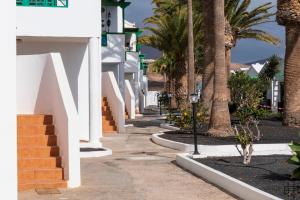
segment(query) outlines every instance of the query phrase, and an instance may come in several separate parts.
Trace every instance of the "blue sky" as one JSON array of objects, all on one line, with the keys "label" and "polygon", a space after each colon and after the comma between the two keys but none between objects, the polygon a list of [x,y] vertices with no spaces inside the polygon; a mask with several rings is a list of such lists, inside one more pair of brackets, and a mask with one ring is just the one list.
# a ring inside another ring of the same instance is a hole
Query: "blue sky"
[{"label": "blue sky", "polygon": [[[285,32],[284,27],[280,26],[275,22],[271,22],[271,23],[260,25],[259,28],[267,31],[278,37],[281,41],[280,45],[276,46],[267,44],[259,41],[249,39],[245,40],[240,40],[237,45],[232,52],[232,61],[234,62],[245,63],[269,57],[274,54],[276,54],[282,57],[284,56],[285,46]],[[144,27],[143,19],[152,15],[152,9],[151,0],[128,0],[133,3],[126,9],[126,19],[132,22],[134,22],[140,27]],[[268,2],[272,2],[274,5],[273,11],[276,11],[276,0],[252,0],[251,8],[263,3]],[[275,16],[273,19],[275,20]]]}]

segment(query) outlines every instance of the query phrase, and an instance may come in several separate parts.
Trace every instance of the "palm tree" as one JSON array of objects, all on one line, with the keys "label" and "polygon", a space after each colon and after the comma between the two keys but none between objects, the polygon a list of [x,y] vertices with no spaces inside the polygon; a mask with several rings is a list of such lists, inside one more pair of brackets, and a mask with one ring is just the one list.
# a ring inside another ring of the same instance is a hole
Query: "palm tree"
[{"label": "palm tree", "polygon": [[[254,39],[273,44],[278,44],[279,39],[264,31],[257,28],[256,24],[257,25],[270,22],[272,16],[276,14],[269,11],[272,7],[272,3],[267,3],[257,6],[256,8],[250,9],[251,0],[243,0],[241,3],[241,0],[225,0],[225,14],[226,18],[225,23],[225,41],[226,51],[225,51],[227,71],[227,76],[231,75],[230,74],[231,54],[231,49],[236,46],[237,42],[241,39]],[[212,17],[212,11],[210,11],[213,1],[203,1],[203,12],[205,24],[208,24],[208,29],[203,28],[206,33],[204,41],[206,43],[204,68],[203,79],[203,89],[202,93],[203,101],[207,106],[209,108],[211,104],[213,91],[212,92],[213,85],[212,66],[211,57],[208,52],[211,52],[211,48],[207,44],[208,39],[214,37],[210,34],[214,31],[208,30],[210,26]],[[207,16],[207,20],[205,20],[205,16]]]},{"label": "palm tree", "polygon": [[284,115],[283,124],[290,126],[300,126],[300,0],[292,0],[288,1],[284,0],[277,0],[277,7],[278,8],[277,15],[277,22],[281,25],[285,26],[286,30],[286,51],[285,58],[284,81]]},{"label": "palm tree", "polygon": [[209,128],[210,128],[209,133],[214,136],[227,136],[232,133],[231,128],[230,116],[229,114],[227,92],[227,84],[228,80],[226,67],[225,62],[225,38],[224,40],[225,29],[224,0],[219,0],[214,2],[213,8],[214,20],[213,26],[214,28],[214,64],[215,68],[214,73],[214,91]]},{"label": "palm tree", "polygon": [[253,39],[265,42],[271,44],[275,45],[279,43],[279,39],[264,31],[260,29],[258,29],[257,25],[267,23],[271,21],[271,17],[276,15],[269,10],[273,7],[271,2],[260,5],[250,10],[251,0],[243,0],[241,3],[241,0],[225,0],[225,13],[226,19],[225,30],[226,64],[228,72],[228,76],[230,76],[231,54],[231,49],[236,46],[237,41],[241,39]]},{"label": "palm tree", "polygon": [[187,8],[188,16],[188,97],[193,93],[195,93],[195,63],[194,58],[195,60],[194,51],[194,38],[193,31],[194,27],[193,18],[193,11],[192,0],[188,0],[187,5],[188,3],[188,10]]},{"label": "palm tree", "polygon": [[214,69],[213,48],[214,44],[213,25],[212,27],[214,15],[213,14],[213,7],[214,1],[202,1],[203,27],[204,35],[203,33],[204,53],[204,61],[203,63],[204,67],[202,79],[202,101],[204,104],[208,109],[208,112],[210,115],[211,111],[211,107],[213,99],[213,93],[214,73]]},{"label": "palm tree", "polygon": [[185,62],[188,42],[187,39],[187,14],[186,9],[184,9],[179,6],[175,7],[171,7],[170,5],[173,5],[176,0],[155,0],[156,7],[154,10],[154,15],[144,20],[145,24],[151,24],[144,29],[149,30],[150,34],[142,37],[139,40],[142,44],[153,47],[161,51],[164,55],[162,59],[164,61],[168,60],[168,63],[160,66],[167,67],[164,71],[168,73],[167,76],[171,85],[172,93],[175,93],[175,97],[178,101],[177,102],[177,106],[180,102],[179,101],[182,95],[186,93],[185,89],[186,89],[183,78],[186,73],[186,66]]}]

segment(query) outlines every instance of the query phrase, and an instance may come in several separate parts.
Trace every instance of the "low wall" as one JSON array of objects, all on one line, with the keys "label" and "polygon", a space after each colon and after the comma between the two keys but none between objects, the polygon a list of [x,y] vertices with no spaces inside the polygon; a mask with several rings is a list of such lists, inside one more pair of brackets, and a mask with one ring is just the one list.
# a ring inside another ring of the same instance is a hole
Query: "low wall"
[{"label": "low wall", "polygon": [[68,187],[76,187],[80,186],[80,168],[79,145],[79,140],[78,115],[62,60],[60,54],[56,53],[49,54],[17,56],[17,114],[48,114],[53,115],[55,128],[55,133],[58,139],[58,144],[60,148],[60,152],[62,159],[62,163],[64,170],[64,177],[68,182]]},{"label": "low wall", "polygon": [[102,74],[102,97],[107,97],[108,102],[110,106],[114,120],[116,124],[118,131],[121,133],[125,132],[125,126],[124,128],[125,122],[125,104],[118,86],[118,84],[113,73],[114,72],[105,72],[103,73]]},{"label": "low wall", "polygon": [[125,80],[125,105],[130,118],[131,119],[135,119],[135,96],[130,83],[129,80]]}]

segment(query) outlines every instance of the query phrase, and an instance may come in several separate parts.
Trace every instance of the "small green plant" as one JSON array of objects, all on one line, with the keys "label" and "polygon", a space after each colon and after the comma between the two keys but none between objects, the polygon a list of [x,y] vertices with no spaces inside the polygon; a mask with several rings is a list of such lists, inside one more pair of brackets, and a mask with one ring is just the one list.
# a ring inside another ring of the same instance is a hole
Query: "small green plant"
[{"label": "small green plant", "polygon": [[235,137],[237,142],[241,145],[241,147],[243,150],[243,158],[244,156],[243,164],[250,164],[251,158],[253,151],[253,136],[251,134],[250,135],[248,130],[242,128],[242,130],[238,130],[236,126],[235,129],[236,136]]},{"label": "small green plant", "polygon": [[295,142],[291,142],[289,145],[289,146],[293,152],[293,155],[288,159],[288,163],[295,165],[299,166],[297,167],[299,168],[297,168],[293,171],[292,178],[295,178],[300,179],[300,143]]},{"label": "small green plant", "polygon": [[[175,125],[179,127],[182,131],[189,131],[192,129],[193,121],[192,113],[191,109],[182,109],[179,116],[173,117],[173,118],[175,121]],[[208,110],[202,103],[198,103],[197,105],[196,112],[196,116],[197,128],[200,128],[206,121],[208,116],[207,112]]]}]

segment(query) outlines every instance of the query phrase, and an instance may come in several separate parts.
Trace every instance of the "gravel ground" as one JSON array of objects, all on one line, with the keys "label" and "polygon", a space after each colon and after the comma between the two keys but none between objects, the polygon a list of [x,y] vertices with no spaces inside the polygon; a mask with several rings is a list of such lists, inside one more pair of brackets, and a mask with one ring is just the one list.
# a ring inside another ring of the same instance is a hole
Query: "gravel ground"
[{"label": "gravel ground", "polygon": [[[259,128],[263,136],[261,140],[254,143],[260,144],[281,143],[288,143],[292,141],[299,141],[300,139],[299,135],[300,131],[300,128],[287,127],[283,126],[280,121],[269,121],[265,120],[260,123]],[[220,138],[212,137],[207,136],[208,126],[204,126],[202,129],[198,131],[198,144],[207,145],[217,145],[236,144],[235,138],[233,137]],[[170,140],[184,143],[189,144],[193,144],[193,134],[184,133],[179,131],[169,131],[159,137],[161,137]]]},{"label": "gravel ground", "polygon": [[235,178],[269,193],[284,199],[288,199],[293,200],[300,199],[300,180],[294,180],[290,179],[290,175],[296,167],[295,165],[291,165],[286,162],[289,157],[287,156],[254,156],[252,160],[250,165],[246,166],[242,164],[242,158],[240,157],[209,158],[203,159],[197,159],[196,161],[200,162],[224,173]]}]

